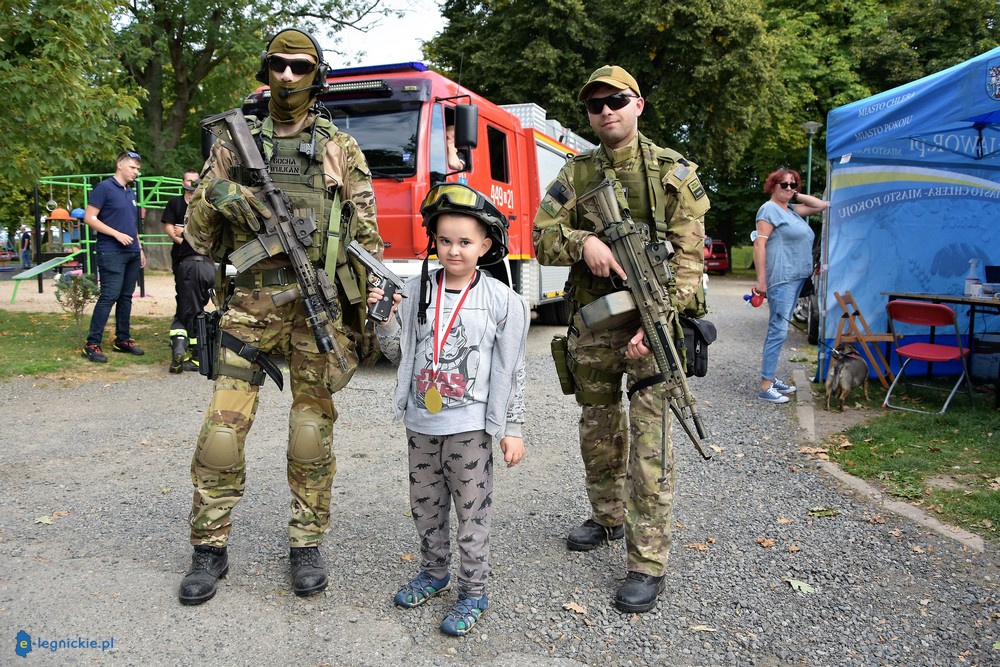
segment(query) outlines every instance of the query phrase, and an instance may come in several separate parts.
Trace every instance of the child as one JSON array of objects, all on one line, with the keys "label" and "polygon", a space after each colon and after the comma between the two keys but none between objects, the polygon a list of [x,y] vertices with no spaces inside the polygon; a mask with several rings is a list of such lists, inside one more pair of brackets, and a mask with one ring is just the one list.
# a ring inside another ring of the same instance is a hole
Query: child
[{"label": "child", "polygon": [[[394,402],[396,418],[403,418],[408,438],[410,503],[421,546],[421,572],[395,594],[395,604],[412,609],[450,589],[450,506],[454,500],[460,560],[458,600],[441,624],[442,632],[456,636],[468,634],[488,605],[486,590],[489,560],[493,472],[492,441],[497,436],[508,468],[520,463],[525,453],[521,429],[524,419],[525,349],[529,320],[528,304],[508,286],[477,268],[501,261],[508,252],[507,220],[485,196],[463,184],[447,183],[432,187],[420,209],[428,236],[428,256],[436,251],[443,268],[429,274],[425,259],[422,275],[409,280],[403,292],[416,298],[395,297],[391,318],[375,330],[384,355],[399,366]],[[373,287],[368,299],[371,304],[382,298],[382,290]]]}]

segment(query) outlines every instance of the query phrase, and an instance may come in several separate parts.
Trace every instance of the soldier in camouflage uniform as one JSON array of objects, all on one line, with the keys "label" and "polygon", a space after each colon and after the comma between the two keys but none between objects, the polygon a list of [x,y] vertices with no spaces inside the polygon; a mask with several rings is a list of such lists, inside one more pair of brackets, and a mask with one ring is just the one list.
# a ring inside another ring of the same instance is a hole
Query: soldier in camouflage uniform
[{"label": "soldier in camouflage uniform", "polygon": [[[190,468],[195,489],[190,519],[190,540],[195,549],[191,568],[180,584],[180,602],[199,605],[214,596],[217,580],[228,572],[227,543],[231,527],[230,513],[243,495],[245,483],[245,441],[258,405],[258,389],[264,378],[260,365],[249,360],[257,353],[282,355],[288,362],[292,395],[287,452],[287,477],[292,496],[289,533],[292,586],[297,595],[312,595],[327,588],[327,573],[317,547],[329,523],[332,481],[336,470],[331,431],[338,415],[331,396],[350,381],[362,353],[366,287],[363,272],[349,264],[343,247],[353,238],[378,257],[384,248],[378,232],[371,174],[357,142],[311,108],[327,70],[315,39],[298,29],[279,31],[263,55],[258,79],[270,85],[269,116],[262,121],[247,117],[276,186],[290,198],[293,215],[313,216],[317,227],[308,256],[316,266],[325,266],[338,291],[340,314],[334,323],[337,340],[349,367],[343,371],[336,355],[320,353],[300,297],[278,306],[271,298],[297,286],[291,264],[284,252],[261,260],[235,275],[235,289],[219,327],[244,343],[242,351],[221,347],[216,384]],[[236,154],[217,141],[202,173],[202,181],[189,206],[184,236],[195,250],[223,263],[233,250],[257,241],[253,230],[271,213],[253,196],[254,189]]]},{"label": "soldier in camouflage uniform", "polygon": [[[672,150],[657,147],[638,131],[637,120],[645,104],[635,79],[620,66],[605,66],[594,72],[580,92],[579,99],[585,103],[591,125],[602,145],[570,159],[546,191],[534,222],[533,239],[539,263],[551,265],[571,265],[566,297],[574,307],[567,344],[576,398],[581,405],[580,444],[593,516],[569,534],[567,543],[570,550],[587,551],[625,536],[628,560],[628,576],[615,595],[615,606],[626,612],[644,612],[652,609],[664,585],[664,572],[671,545],[671,518],[674,495],[673,452],[668,433],[663,434],[663,383],[653,384],[630,395],[627,416],[622,405],[622,375],[630,386],[659,372],[638,324],[602,331],[587,329],[579,313],[581,307],[622,287],[612,283],[612,277],[627,278],[609,247],[577,209],[577,198],[608,178],[620,180],[633,219],[647,224],[655,240],[669,240],[677,253],[670,262],[677,281],[671,295],[679,311],[700,317],[706,311],[701,279],[704,265],[704,216],[710,204],[696,173],[697,166]],[[667,460],[662,462],[661,443],[667,437]],[[664,463],[667,474],[660,480]]]}]

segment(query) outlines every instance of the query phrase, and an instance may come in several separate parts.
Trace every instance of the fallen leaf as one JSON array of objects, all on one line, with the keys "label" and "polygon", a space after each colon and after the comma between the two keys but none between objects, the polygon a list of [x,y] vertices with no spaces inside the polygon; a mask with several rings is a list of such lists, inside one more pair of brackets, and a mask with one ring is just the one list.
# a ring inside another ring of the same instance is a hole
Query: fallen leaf
[{"label": "fallen leaf", "polygon": [[716,445],[710,445],[710,448],[717,453],[723,453],[724,449]]},{"label": "fallen leaf", "polygon": [[869,522],[875,524],[884,524],[886,519],[879,514],[869,517]]},{"label": "fallen leaf", "polygon": [[760,537],[755,540],[757,544],[764,548],[771,548],[775,545],[775,541],[773,539]]},{"label": "fallen leaf", "polygon": [[805,582],[799,580],[788,578],[787,577],[782,580],[786,582],[796,591],[806,593],[811,593],[815,592],[815,588]]},{"label": "fallen leaf", "polygon": [[710,537],[706,539],[706,542],[709,544],[713,544],[717,541],[716,538],[712,537]]},{"label": "fallen leaf", "polygon": [[691,630],[697,632],[717,632],[717,629],[711,627],[706,625],[695,625],[688,628]]},{"label": "fallen leaf", "polygon": [[707,552],[711,550],[706,544],[702,543],[692,543],[685,545],[685,547],[693,550],[697,550],[703,552]]},{"label": "fallen leaf", "polygon": [[69,511],[61,510],[60,511],[56,511],[51,514],[52,517],[55,518],[68,516],[70,513]]},{"label": "fallen leaf", "polygon": [[411,561],[415,559],[415,556],[412,554],[403,554],[402,556],[401,554],[401,559],[405,561]]},{"label": "fallen leaf", "polygon": [[834,508],[820,507],[812,507],[808,508],[808,512],[811,516],[816,517],[827,517],[836,516],[840,512]]},{"label": "fallen leaf", "polygon": [[778,517],[777,522],[780,524],[788,524],[794,522],[794,519],[782,517]]},{"label": "fallen leaf", "polygon": [[912,548],[912,551],[916,553],[924,553],[924,550],[921,546],[917,545]]},{"label": "fallen leaf", "polygon": [[53,523],[51,517],[47,515],[36,518],[33,523],[39,524],[43,524],[50,525]]},{"label": "fallen leaf", "polygon": [[827,448],[807,447],[804,446],[799,449],[800,453],[811,455],[816,455],[827,454],[829,450]]},{"label": "fallen leaf", "polygon": [[172,487],[164,487],[161,489],[161,493],[166,494],[171,492],[172,491]]},{"label": "fallen leaf", "polygon": [[563,609],[570,610],[575,612],[579,614],[586,615],[587,611],[585,608],[574,602],[568,602],[563,605]]},{"label": "fallen leaf", "polygon": [[801,551],[800,550],[800,548],[796,545],[793,544],[788,547],[788,551],[793,553]]}]

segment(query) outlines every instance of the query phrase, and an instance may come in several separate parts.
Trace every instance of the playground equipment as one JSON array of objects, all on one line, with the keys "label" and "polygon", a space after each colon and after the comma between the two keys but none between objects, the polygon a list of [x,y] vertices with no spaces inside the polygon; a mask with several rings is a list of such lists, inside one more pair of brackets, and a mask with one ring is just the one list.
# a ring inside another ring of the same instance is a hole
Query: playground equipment
[{"label": "playground equipment", "polygon": [[[20,281],[37,277],[39,293],[43,293],[43,277],[45,272],[54,269],[81,268],[88,274],[96,274],[95,234],[83,220],[89,195],[97,184],[113,174],[81,174],[44,177],[36,183],[34,190],[34,205],[33,246],[35,266],[12,277],[16,281],[11,300],[13,304]],[[148,178],[140,176],[133,185],[136,195],[139,236],[143,245],[168,245],[173,243],[165,233],[144,233],[142,212],[148,209],[163,209],[169,199],[182,193],[182,180],[178,178],[153,176]],[[145,296],[144,271],[140,271],[139,287],[141,296]],[[48,199],[42,210],[40,193],[46,187],[48,192]],[[65,187],[65,205],[55,200],[56,193],[61,193]],[[83,207],[74,207],[74,196]]]}]

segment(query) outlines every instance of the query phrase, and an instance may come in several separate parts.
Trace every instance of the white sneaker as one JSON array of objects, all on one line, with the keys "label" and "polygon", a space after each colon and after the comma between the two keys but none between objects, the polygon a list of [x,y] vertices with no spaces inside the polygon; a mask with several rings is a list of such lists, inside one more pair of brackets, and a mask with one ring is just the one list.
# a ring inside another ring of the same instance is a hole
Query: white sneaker
[{"label": "white sneaker", "polygon": [[780,404],[789,402],[790,400],[787,396],[783,395],[777,391],[773,385],[765,391],[759,392],[757,396],[758,400]]},{"label": "white sneaker", "polygon": [[779,379],[775,378],[773,382],[772,387],[780,393],[786,395],[791,394],[796,392],[796,387],[793,385],[788,385]]}]

